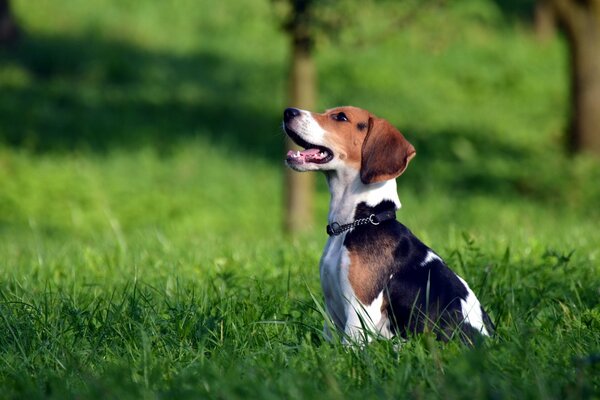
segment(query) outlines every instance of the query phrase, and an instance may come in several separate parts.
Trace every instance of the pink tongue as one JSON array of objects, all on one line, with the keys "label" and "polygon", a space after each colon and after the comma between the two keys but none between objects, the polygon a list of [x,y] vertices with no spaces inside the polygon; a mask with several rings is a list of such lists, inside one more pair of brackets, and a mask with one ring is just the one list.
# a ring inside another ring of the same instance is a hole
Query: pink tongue
[{"label": "pink tongue", "polygon": [[299,152],[306,158],[313,158],[320,153],[320,150],[315,148],[311,148],[313,149],[309,149]]}]

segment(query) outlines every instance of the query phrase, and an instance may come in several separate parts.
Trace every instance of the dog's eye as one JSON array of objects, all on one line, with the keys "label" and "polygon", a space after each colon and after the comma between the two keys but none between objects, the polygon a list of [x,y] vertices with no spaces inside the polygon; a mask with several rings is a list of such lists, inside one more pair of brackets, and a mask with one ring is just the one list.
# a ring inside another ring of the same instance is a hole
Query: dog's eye
[{"label": "dog's eye", "polygon": [[334,114],[334,119],[341,122],[344,121],[348,121],[348,119],[345,113],[341,112],[335,115]]}]

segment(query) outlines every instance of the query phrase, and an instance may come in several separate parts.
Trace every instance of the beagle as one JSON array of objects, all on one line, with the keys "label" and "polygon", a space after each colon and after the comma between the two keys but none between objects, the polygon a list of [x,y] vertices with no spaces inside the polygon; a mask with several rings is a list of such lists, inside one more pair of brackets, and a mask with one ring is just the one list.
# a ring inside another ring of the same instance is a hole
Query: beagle
[{"label": "beagle", "polygon": [[[285,164],[297,171],[324,171],[331,195],[327,231],[329,237],[320,261],[320,275],[327,311],[334,325],[343,335],[345,343],[368,340],[377,337],[390,338],[397,335],[404,338],[411,334],[429,331],[445,342],[456,335],[466,342],[472,342],[476,336],[493,334],[494,326],[467,283],[450,269],[438,255],[413,235],[409,229],[395,219],[395,212],[401,206],[397,193],[395,178],[402,174],[415,154],[415,148],[387,121],[357,107],[338,107],[320,114],[289,107],[283,112],[283,126],[286,133],[304,151],[288,151]],[[324,336],[332,338],[326,322]]]}]

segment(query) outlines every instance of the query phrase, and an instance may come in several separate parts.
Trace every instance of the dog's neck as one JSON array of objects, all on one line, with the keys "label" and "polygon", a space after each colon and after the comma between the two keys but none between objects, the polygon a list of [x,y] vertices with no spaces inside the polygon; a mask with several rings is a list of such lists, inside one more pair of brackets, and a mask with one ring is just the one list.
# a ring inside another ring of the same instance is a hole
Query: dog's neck
[{"label": "dog's neck", "polygon": [[339,224],[344,224],[352,222],[354,220],[356,208],[359,203],[366,203],[367,206],[373,207],[385,200],[392,201],[398,210],[401,206],[397,192],[397,188],[395,179],[366,185],[360,179],[360,174],[355,172],[339,171],[327,171],[326,176],[331,196],[328,218],[329,223],[337,222]]}]

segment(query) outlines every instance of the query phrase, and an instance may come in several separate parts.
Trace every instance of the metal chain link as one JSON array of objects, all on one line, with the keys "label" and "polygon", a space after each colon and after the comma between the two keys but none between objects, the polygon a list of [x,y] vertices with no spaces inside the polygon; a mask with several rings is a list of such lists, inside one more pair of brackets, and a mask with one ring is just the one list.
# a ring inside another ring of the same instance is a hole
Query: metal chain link
[{"label": "metal chain link", "polygon": [[336,222],[334,222],[330,225],[327,226],[327,232],[330,236],[334,235],[338,235],[357,226],[364,225],[370,223],[377,226],[380,222],[377,218],[375,214],[371,214],[369,217],[365,218],[358,219],[353,222],[348,224],[340,225]]}]

